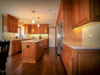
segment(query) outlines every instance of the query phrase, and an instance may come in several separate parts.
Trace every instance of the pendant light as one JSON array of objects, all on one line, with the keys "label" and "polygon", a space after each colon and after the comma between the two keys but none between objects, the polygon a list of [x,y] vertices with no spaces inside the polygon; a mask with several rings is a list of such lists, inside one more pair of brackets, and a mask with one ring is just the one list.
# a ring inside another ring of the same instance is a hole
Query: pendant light
[{"label": "pendant light", "polygon": [[39,21],[40,17],[38,17],[38,22],[37,26],[40,27]]},{"label": "pendant light", "polygon": [[33,15],[32,24],[35,24],[34,15],[35,11],[32,11]]}]

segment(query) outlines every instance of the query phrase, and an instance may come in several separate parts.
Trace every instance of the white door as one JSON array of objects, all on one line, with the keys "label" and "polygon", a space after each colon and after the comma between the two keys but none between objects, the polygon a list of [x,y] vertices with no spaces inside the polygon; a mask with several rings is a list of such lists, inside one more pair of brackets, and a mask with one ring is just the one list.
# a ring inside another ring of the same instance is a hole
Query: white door
[{"label": "white door", "polygon": [[49,28],[49,47],[55,47],[55,28]]}]

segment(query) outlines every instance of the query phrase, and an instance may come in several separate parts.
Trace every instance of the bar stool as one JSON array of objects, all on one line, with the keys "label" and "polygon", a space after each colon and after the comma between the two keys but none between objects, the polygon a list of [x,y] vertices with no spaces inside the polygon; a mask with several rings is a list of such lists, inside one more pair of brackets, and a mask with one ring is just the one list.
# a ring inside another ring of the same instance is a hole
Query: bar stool
[{"label": "bar stool", "polygon": [[9,50],[10,41],[8,41],[0,40],[0,75],[3,75],[4,71],[5,73],[7,59]]}]

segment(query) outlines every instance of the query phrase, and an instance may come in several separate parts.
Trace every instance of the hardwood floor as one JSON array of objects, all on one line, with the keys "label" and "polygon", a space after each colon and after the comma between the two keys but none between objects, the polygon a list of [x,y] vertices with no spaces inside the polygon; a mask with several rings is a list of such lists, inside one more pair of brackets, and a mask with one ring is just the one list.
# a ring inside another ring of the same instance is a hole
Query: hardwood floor
[{"label": "hardwood floor", "polygon": [[8,60],[6,68],[6,75],[66,75],[66,73],[63,65],[59,56],[57,56],[56,51],[56,49],[55,48],[48,48],[50,49],[45,49],[44,53],[41,59],[38,63],[35,64],[25,63],[22,62],[21,53],[12,57],[8,57]]}]

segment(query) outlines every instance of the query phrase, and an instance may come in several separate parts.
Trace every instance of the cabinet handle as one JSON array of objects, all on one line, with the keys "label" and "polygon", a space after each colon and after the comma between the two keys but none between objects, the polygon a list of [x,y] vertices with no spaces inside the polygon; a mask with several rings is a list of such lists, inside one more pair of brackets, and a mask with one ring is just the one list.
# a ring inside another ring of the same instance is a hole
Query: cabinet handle
[{"label": "cabinet handle", "polygon": [[28,46],[25,47],[30,48],[29,44]]}]

